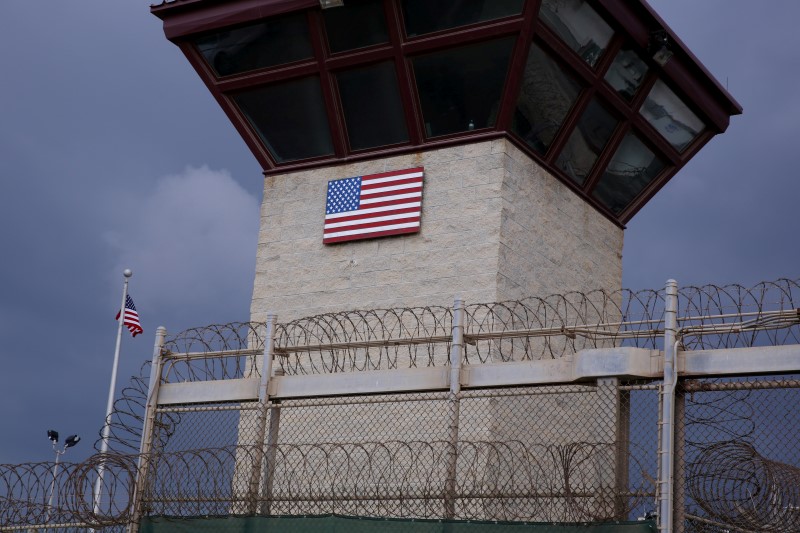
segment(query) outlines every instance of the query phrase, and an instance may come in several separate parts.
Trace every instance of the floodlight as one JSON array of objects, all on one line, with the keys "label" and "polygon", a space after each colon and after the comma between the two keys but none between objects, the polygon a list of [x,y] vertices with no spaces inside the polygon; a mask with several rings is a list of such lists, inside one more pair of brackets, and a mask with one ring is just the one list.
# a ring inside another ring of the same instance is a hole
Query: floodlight
[{"label": "floodlight", "polygon": [[673,55],[667,31],[663,29],[659,29],[650,33],[648,44],[648,51],[659,65],[664,66]]},{"label": "floodlight", "polygon": [[50,493],[45,515],[44,519],[44,523],[49,523],[50,513],[53,506],[53,502],[55,494],[56,482],[59,465],[60,456],[65,454],[67,449],[74,446],[80,441],[80,437],[77,435],[71,435],[66,438],[63,449],[59,450],[56,446],[58,442],[59,436],[58,432],[54,430],[48,430],[47,435],[52,443],[53,450],[55,453],[55,459],[50,487]]}]

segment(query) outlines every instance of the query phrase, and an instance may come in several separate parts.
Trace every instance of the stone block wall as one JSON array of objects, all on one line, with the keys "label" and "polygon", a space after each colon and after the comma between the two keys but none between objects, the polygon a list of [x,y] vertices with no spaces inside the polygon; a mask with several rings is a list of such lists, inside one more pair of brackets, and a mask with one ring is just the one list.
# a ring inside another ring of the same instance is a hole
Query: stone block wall
[{"label": "stone block wall", "polygon": [[[251,314],[252,321],[265,320],[267,312],[276,312],[280,322],[322,313],[358,309],[424,306],[451,306],[457,293],[469,304],[597,289],[620,289],[623,230],[604,217],[507,140],[501,139],[386,158],[266,177]],[[328,180],[424,166],[421,233],[330,245],[321,244]],[[607,418],[590,431],[581,423],[556,434],[549,431],[555,419],[531,417],[531,413],[549,413],[557,418],[596,418],[597,393],[570,394],[554,408],[552,396],[531,396],[523,402],[513,397],[472,399],[460,421],[459,439],[512,441],[527,446],[564,446],[574,442],[613,446],[617,438],[619,407],[610,402],[603,411]],[[450,420],[446,412],[432,408],[422,416],[404,417],[393,410],[408,408],[398,395],[397,403],[378,406],[365,418],[308,410],[294,420],[282,420],[278,444],[374,440],[375,432],[388,441],[406,438],[446,442]],[[615,485],[616,469],[614,456],[599,470],[594,459],[580,475],[591,494]],[[497,464],[487,455],[468,467],[473,471],[502,479],[509,464]],[[252,442],[247,416],[242,418],[239,442]],[[532,508],[520,510],[520,516],[543,518],[547,516]],[[541,473],[555,479],[558,473],[547,467]],[[423,426],[437,429],[436,434],[421,432]],[[435,356],[443,365],[446,351]],[[605,514],[607,504],[600,502],[598,510]],[[353,435],[354,425],[366,433]],[[538,484],[525,490],[544,491]]]},{"label": "stone block wall", "polygon": [[[337,310],[438,305],[451,306],[455,294],[460,293],[469,304],[597,288],[616,289],[621,285],[622,229],[606,219],[509,142],[501,139],[367,161],[341,164],[323,168],[266,177],[251,314],[252,320],[264,320],[268,311],[277,312],[280,321]],[[421,166],[425,169],[420,233],[330,245],[322,245],[325,201],[328,180]]]},{"label": "stone block wall", "polygon": [[570,190],[512,144],[507,141],[504,145],[504,178],[501,191],[500,242],[498,257],[497,300],[512,300],[527,296],[545,296],[576,291],[584,292],[596,289],[617,290],[621,288],[623,231]]}]

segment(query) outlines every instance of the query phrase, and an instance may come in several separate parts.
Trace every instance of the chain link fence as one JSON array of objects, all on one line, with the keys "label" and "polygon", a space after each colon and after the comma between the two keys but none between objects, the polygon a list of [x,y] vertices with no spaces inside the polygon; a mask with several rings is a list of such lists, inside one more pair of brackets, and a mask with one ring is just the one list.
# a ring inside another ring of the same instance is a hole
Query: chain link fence
[{"label": "chain link fence", "polygon": [[[543,522],[590,522],[624,520],[652,509],[655,496],[657,416],[647,417],[646,405],[657,406],[657,387],[608,380],[595,385],[513,388],[496,391],[465,391],[453,400],[445,393],[380,396],[356,399],[293,400],[279,403],[242,405],[236,411],[224,406],[162,410],[166,429],[180,413],[180,427],[153,456],[142,504],[149,515],[182,516],[267,514],[292,516],[329,514],[400,518]],[[254,439],[258,417],[267,415],[269,431],[263,450]],[[230,442],[220,442],[218,434],[233,436]],[[450,438],[456,425],[457,439]]]},{"label": "chain link fence", "polygon": [[[266,527],[289,531],[378,530],[455,531],[547,526],[546,531],[568,531],[578,523],[587,531],[650,531],[659,505],[663,386],[660,378],[592,378],[573,383],[543,378],[540,386],[469,387],[463,390],[358,394],[318,397],[163,404],[150,411],[151,431],[145,432],[149,363],[115,403],[110,452],[77,464],[0,465],[0,531],[57,529],[63,531],[122,531],[140,522],[142,531],[243,531]],[[450,370],[452,348],[457,345],[463,365],[484,366],[570,360],[582,350],[633,347],[661,353],[666,326],[664,291],[596,291],[464,307],[463,345],[453,341],[457,315],[447,307],[342,312],[301,319],[275,327],[275,373],[287,377],[326,377],[417,369]],[[796,375],[681,379],[675,393],[675,532],[800,532],[800,417],[796,409],[800,384]],[[677,319],[681,350],[705,350],[800,344],[799,283],[782,279],[747,289],[737,286],[680,289]],[[160,384],[211,384],[261,379],[261,360],[270,338],[264,324],[238,323],[188,330],[166,340],[158,350],[166,363],[156,377]],[[92,502],[92,487],[104,469],[102,502]],[[142,434],[148,435],[149,452],[138,454]]]},{"label": "chain link fence", "polygon": [[[403,524],[389,519],[469,521],[493,529],[487,523],[618,523],[648,516],[656,507],[660,383],[604,380],[596,384],[516,388],[462,392],[458,398],[458,440],[448,440],[456,406],[446,393],[244,403],[160,408],[157,417],[159,447],[145,459],[149,471],[141,504],[146,524],[179,523],[173,520],[217,517],[346,515],[386,518],[370,527],[393,530]],[[677,394],[676,531],[704,533],[743,532],[795,532],[800,531],[800,375],[682,380]],[[123,531],[129,511],[124,503],[89,521],[89,498],[100,458],[96,456],[85,464],[62,463],[54,489],[58,496],[50,509],[44,504],[52,487],[52,463],[0,467],[3,494],[0,517],[4,532],[30,529],[16,524],[48,522],[62,531]],[[138,455],[118,456],[106,464],[106,485],[116,488],[118,501],[129,502]],[[261,416],[267,416],[268,438],[261,448],[250,438]],[[242,526],[232,520],[230,532]],[[31,488],[30,479],[41,480]]]},{"label": "chain link fence", "polygon": [[704,533],[745,532],[800,532],[800,410],[800,375],[786,375],[729,379],[684,380],[680,385],[677,403],[682,411],[676,433],[678,456],[676,471],[679,478],[676,506],[681,515],[677,531]]}]

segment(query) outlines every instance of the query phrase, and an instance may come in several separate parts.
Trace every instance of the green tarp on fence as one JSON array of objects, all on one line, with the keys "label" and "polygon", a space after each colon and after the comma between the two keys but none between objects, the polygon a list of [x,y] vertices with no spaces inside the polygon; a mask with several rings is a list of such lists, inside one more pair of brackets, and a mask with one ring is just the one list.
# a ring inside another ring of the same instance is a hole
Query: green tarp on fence
[{"label": "green tarp on fence", "polygon": [[481,532],[494,533],[652,533],[656,531],[655,523],[650,521],[580,524],[521,523],[515,522],[449,521],[365,518],[329,515],[306,517],[246,517],[176,518],[151,517],[143,519],[139,533],[252,533],[269,532],[292,533],[475,533]]}]

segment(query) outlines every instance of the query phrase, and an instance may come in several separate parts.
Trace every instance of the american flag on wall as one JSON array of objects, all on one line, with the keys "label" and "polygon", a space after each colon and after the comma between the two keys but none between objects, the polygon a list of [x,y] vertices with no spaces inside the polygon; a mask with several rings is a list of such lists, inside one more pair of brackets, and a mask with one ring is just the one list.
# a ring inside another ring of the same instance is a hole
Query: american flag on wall
[{"label": "american flag on wall", "polygon": [[416,233],[420,231],[421,204],[424,168],[416,168],[348,178],[329,181],[327,195],[323,243],[327,244],[392,235]]}]

